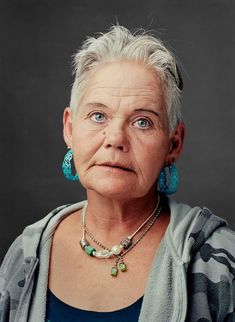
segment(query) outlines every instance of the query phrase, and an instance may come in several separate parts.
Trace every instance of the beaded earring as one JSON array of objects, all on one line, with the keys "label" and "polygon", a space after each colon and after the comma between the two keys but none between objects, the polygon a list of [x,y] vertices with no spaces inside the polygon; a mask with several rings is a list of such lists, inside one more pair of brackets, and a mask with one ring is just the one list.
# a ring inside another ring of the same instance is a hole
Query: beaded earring
[{"label": "beaded earring", "polygon": [[163,167],[160,173],[158,185],[159,185],[159,191],[164,194],[172,194],[176,192],[178,188],[179,182],[179,173],[175,165],[173,164],[172,164],[168,166],[169,170],[169,174],[168,181],[167,183],[166,165],[164,168]]},{"label": "beaded earring", "polygon": [[72,168],[71,161],[73,157],[73,151],[70,149],[69,149],[64,158],[62,165],[62,171],[66,179],[73,181],[75,181],[79,179],[79,177],[77,173],[74,175],[72,173]]}]

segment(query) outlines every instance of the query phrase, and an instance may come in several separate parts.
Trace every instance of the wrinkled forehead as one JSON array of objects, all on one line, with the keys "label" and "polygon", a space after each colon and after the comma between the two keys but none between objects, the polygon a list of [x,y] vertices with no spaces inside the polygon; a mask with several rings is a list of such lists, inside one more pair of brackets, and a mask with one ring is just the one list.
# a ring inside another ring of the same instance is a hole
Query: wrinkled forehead
[{"label": "wrinkled forehead", "polygon": [[83,93],[83,103],[92,100],[98,101],[101,98],[108,98],[119,99],[131,101],[139,100],[146,101],[152,104],[162,105],[164,102],[164,92],[161,78],[152,70],[141,63],[125,62],[114,62],[116,63],[111,63],[100,66],[92,73],[88,77]]}]

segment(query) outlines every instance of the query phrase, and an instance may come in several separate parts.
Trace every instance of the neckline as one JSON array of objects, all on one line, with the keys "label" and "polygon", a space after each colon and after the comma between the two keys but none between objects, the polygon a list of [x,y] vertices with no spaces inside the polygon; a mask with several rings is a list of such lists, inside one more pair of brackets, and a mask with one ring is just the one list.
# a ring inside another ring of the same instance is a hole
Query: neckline
[{"label": "neckline", "polygon": [[66,303],[59,298],[48,288],[47,289],[47,297],[49,297],[53,304],[61,306],[64,310],[69,311],[72,313],[77,313],[95,315],[106,316],[116,314],[125,314],[129,311],[131,311],[140,306],[141,307],[144,296],[144,295],[137,299],[136,301],[129,305],[123,308],[117,310],[109,311],[96,311],[83,309],[76,307],[73,306]]},{"label": "neckline", "polygon": [[[132,308],[132,306],[138,305],[139,301],[141,305],[140,307],[141,311],[140,312],[140,317],[143,310],[143,305],[145,305],[146,300],[150,295],[149,293],[151,289],[151,277],[154,271],[157,260],[162,250],[167,243],[166,241],[169,237],[171,227],[173,220],[172,216],[173,212],[172,205],[174,202],[170,197],[166,197],[168,205],[170,212],[170,220],[167,228],[157,248],[153,257],[148,276],[144,294],[132,304],[128,306],[118,310],[105,312],[93,311],[85,310],[71,306],[63,301],[56,297],[56,295],[51,292],[49,288],[47,288],[54,298],[59,300],[62,305],[70,311],[74,310],[74,313],[77,312],[94,315],[96,314],[102,316],[102,314],[105,316],[109,314],[118,313],[122,314],[122,312],[126,312]],[[84,200],[70,205],[62,210],[63,214],[59,219],[59,223],[63,217],[64,218],[68,216],[73,212],[77,210],[81,210],[84,207],[86,200]],[[56,217],[57,222],[56,223],[56,227],[58,223],[58,219]],[[54,230],[54,224],[51,230]],[[50,234],[50,240],[52,238]]]}]

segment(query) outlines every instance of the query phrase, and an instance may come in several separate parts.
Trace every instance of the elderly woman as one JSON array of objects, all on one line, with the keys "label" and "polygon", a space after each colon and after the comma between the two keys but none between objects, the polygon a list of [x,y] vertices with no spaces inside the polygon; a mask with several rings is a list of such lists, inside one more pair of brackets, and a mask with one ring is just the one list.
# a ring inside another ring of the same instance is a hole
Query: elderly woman
[{"label": "elderly woman", "polygon": [[[147,322],[158,321],[234,321],[235,234],[227,228],[226,221],[214,215],[206,208],[194,207],[177,203],[166,196],[176,192],[180,177],[175,164],[182,149],[185,128],[181,115],[179,100],[182,89],[182,81],[174,57],[161,41],[143,32],[133,34],[122,26],[113,26],[110,31],[95,38],[88,38],[74,57],[75,79],[72,90],[70,106],[64,110],[64,138],[69,150],[65,156],[62,168],[66,178],[74,181],[79,179],[87,192],[87,200],[57,208],[37,223],[27,227],[10,248],[1,267],[0,284],[1,297],[0,308],[0,321],[60,322],[79,321]],[[72,158],[76,170],[72,170]]]}]

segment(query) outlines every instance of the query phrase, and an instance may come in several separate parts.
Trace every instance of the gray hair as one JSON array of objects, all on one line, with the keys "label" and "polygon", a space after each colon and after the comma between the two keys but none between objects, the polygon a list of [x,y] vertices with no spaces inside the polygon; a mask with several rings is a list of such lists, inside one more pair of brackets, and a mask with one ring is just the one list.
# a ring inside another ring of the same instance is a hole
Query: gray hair
[{"label": "gray hair", "polygon": [[169,132],[172,133],[176,127],[182,120],[182,115],[180,101],[180,97],[183,85],[181,77],[174,56],[166,47],[162,41],[149,34],[142,29],[133,33],[124,27],[119,25],[111,27],[107,33],[100,33],[97,38],[93,37],[88,37],[74,56],[73,64],[74,68],[75,79],[72,87],[70,105],[71,108],[75,114],[90,71],[94,70],[99,65],[107,62],[127,60],[138,62],[143,62],[157,72],[163,82],[168,120]]}]

